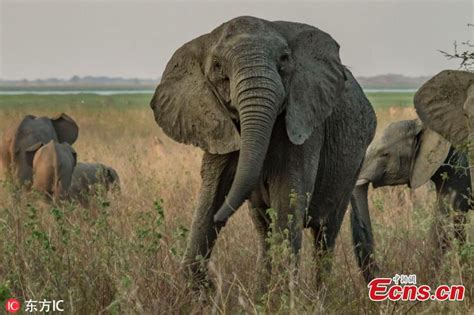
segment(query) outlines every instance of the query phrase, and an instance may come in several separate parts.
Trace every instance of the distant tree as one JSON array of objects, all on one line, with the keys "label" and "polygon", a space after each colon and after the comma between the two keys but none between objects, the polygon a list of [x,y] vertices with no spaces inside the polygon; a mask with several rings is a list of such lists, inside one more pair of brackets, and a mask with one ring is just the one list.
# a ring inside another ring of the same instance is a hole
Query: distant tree
[{"label": "distant tree", "polygon": [[[445,51],[439,50],[448,60],[460,60],[460,68],[469,71],[474,71],[474,50],[473,52],[474,44],[470,40],[466,40],[468,41],[458,43],[454,40],[454,51],[451,53]],[[470,27],[474,27],[474,24],[468,23],[467,26]]]}]

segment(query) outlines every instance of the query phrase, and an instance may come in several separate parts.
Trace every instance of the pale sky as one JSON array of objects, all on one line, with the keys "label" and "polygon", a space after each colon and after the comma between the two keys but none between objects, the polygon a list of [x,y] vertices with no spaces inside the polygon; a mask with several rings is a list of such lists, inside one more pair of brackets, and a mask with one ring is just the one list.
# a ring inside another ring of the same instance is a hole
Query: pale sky
[{"label": "pale sky", "polygon": [[311,24],[331,34],[340,43],[342,61],[358,76],[394,73],[412,76],[431,75],[445,68],[457,68],[457,63],[447,61],[437,50],[452,50],[453,41],[474,41],[474,27],[468,28],[466,23],[473,23],[474,0],[448,1],[308,1],[302,2],[288,1],[256,1],[248,2],[236,0],[212,1],[194,1],[108,0],[67,0],[55,1],[33,0],[0,0],[0,79],[68,78],[74,75],[112,76],[154,78],[161,76],[164,67],[176,48],[195,37],[208,32],[227,20],[240,15],[251,15],[270,20],[286,20]]}]

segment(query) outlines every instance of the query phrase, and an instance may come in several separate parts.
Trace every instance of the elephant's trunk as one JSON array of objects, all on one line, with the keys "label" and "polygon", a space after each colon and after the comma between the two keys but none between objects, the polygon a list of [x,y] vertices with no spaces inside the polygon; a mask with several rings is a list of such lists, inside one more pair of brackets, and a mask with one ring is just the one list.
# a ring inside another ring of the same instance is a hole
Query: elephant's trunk
[{"label": "elephant's trunk", "polygon": [[214,217],[215,222],[225,222],[250,194],[258,182],[266,155],[273,127],[285,94],[282,82],[274,65],[267,61],[267,57],[260,55],[248,55],[241,59],[237,59],[236,64],[243,64],[235,73],[232,94],[238,105],[241,131],[241,143],[238,163],[235,177],[229,193],[224,203]]},{"label": "elephant's trunk", "polygon": [[352,238],[353,236],[354,249],[358,264],[362,271],[365,279],[368,282],[373,279],[374,275],[378,269],[375,261],[373,257],[373,246],[374,246],[372,230],[367,198],[369,182],[364,181],[359,184],[361,185],[356,185],[353,191],[353,195],[351,201],[352,209],[351,216]]}]

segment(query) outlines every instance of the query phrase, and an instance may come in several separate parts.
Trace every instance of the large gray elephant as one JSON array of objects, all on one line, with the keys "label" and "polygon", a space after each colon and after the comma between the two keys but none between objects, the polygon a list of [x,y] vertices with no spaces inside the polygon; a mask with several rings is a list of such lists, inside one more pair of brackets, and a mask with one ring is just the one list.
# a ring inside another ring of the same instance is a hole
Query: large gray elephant
[{"label": "large gray elephant", "polygon": [[69,189],[71,185],[74,168],[77,162],[77,155],[74,149],[67,143],[58,143],[51,139],[47,144],[37,143],[26,150],[26,158],[28,165],[33,169],[33,182],[32,186],[33,190],[43,193],[48,197],[54,200],[65,200],[69,194]]},{"label": "large gray elephant", "polygon": [[44,117],[36,117],[32,115],[27,115],[19,122],[14,124],[7,129],[0,144],[0,156],[5,174],[19,184],[32,183],[32,169],[26,160],[26,149],[37,143],[47,143],[51,140],[72,144],[77,140],[79,128],[72,118],[64,113],[52,118]]},{"label": "large gray elephant", "polygon": [[296,255],[301,247],[303,227],[313,229],[318,254],[332,250],[367,147],[374,135],[376,119],[373,109],[352,74],[342,65],[339,55],[339,46],[329,34],[309,25],[282,21],[272,22],[252,17],[238,17],[185,44],[174,53],[165,70],[151,102],[156,121],[166,134],[178,142],[196,145],[205,150],[201,169],[202,183],[184,261],[187,271],[199,282],[206,279],[206,268],[202,268],[209,258],[218,233],[232,214],[248,198],[252,204],[251,216],[258,232],[259,253],[257,265],[261,269],[259,275],[269,275],[268,246],[266,240],[270,227],[270,219],[266,209],[272,208],[277,210],[276,233],[288,228],[291,248]]},{"label": "large gray elephant", "polygon": [[[373,255],[373,238],[367,197],[369,184],[372,183],[373,188],[386,186],[405,185],[415,189],[430,180],[435,184],[437,196],[436,205],[440,214],[447,215],[451,209],[458,210],[461,214],[455,217],[455,235],[461,243],[465,243],[465,233],[463,225],[465,218],[463,214],[469,210],[470,182],[470,176],[467,170],[468,163],[467,154],[456,152],[449,142],[435,132],[423,125],[418,119],[393,122],[383,132],[382,136],[370,144],[353,195],[351,203],[353,210],[351,214],[351,220],[356,256],[366,281],[371,281],[377,268]],[[435,220],[434,232],[439,248],[444,252],[448,245],[448,236],[439,220]]]},{"label": "large gray elephant", "polygon": [[414,99],[414,105],[418,115],[424,124],[441,135],[453,144],[454,146],[467,148],[469,153],[471,186],[474,186],[474,73],[465,71],[453,70],[444,70],[437,74],[423,85],[416,93]]}]

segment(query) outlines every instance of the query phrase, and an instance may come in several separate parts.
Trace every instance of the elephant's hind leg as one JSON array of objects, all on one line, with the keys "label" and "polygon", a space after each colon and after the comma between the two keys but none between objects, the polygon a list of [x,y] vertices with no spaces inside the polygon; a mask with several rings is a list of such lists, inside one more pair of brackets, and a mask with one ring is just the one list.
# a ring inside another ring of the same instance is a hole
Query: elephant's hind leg
[{"label": "elephant's hind leg", "polygon": [[314,237],[314,244],[315,250],[314,252],[316,272],[315,279],[317,286],[321,285],[330,273],[332,268],[332,264],[333,254],[336,242],[336,238],[340,230],[348,203],[350,198],[350,192],[348,196],[344,196],[340,203],[338,208],[334,209],[329,215],[326,221],[322,223],[312,222],[311,227]]},{"label": "elephant's hind leg", "polygon": [[333,123],[328,125],[328,134],[340,134],[337,142],[329,138],[325,143],[322,150],[314,192],[310,205],[309,212],[313,219],[308,222],[308,226],[312,228],[315,236],[315,248],[317,255],[318,262],[316,262],[317,269],[316,270],[317,274],[316,281],[319,283],[330,272],[332,263],[332,258],[337,236],[340,230],[362,163],[366,147],[363,143],[363,138],[358,138],[355,141],[353,136],[357,131],[353,130],[354,126],[349,123],[344,124],[338,121],[333,121]]},{"label": "elephant's hind leg", "polygon": [[220,230],[226,223],[215,224],[213,218],[214,215],[222,204],[231,186],[235,171],[238,154],[220,155],[213,155],[205,152],[203,159],[201,170],[202,182],[198,204],[193,216],[191,231],[184,258],[183,264],[187,274],[191,279],[194,285],[205,286],[209,284],[207,273],[207,266],[215,241]]}]

